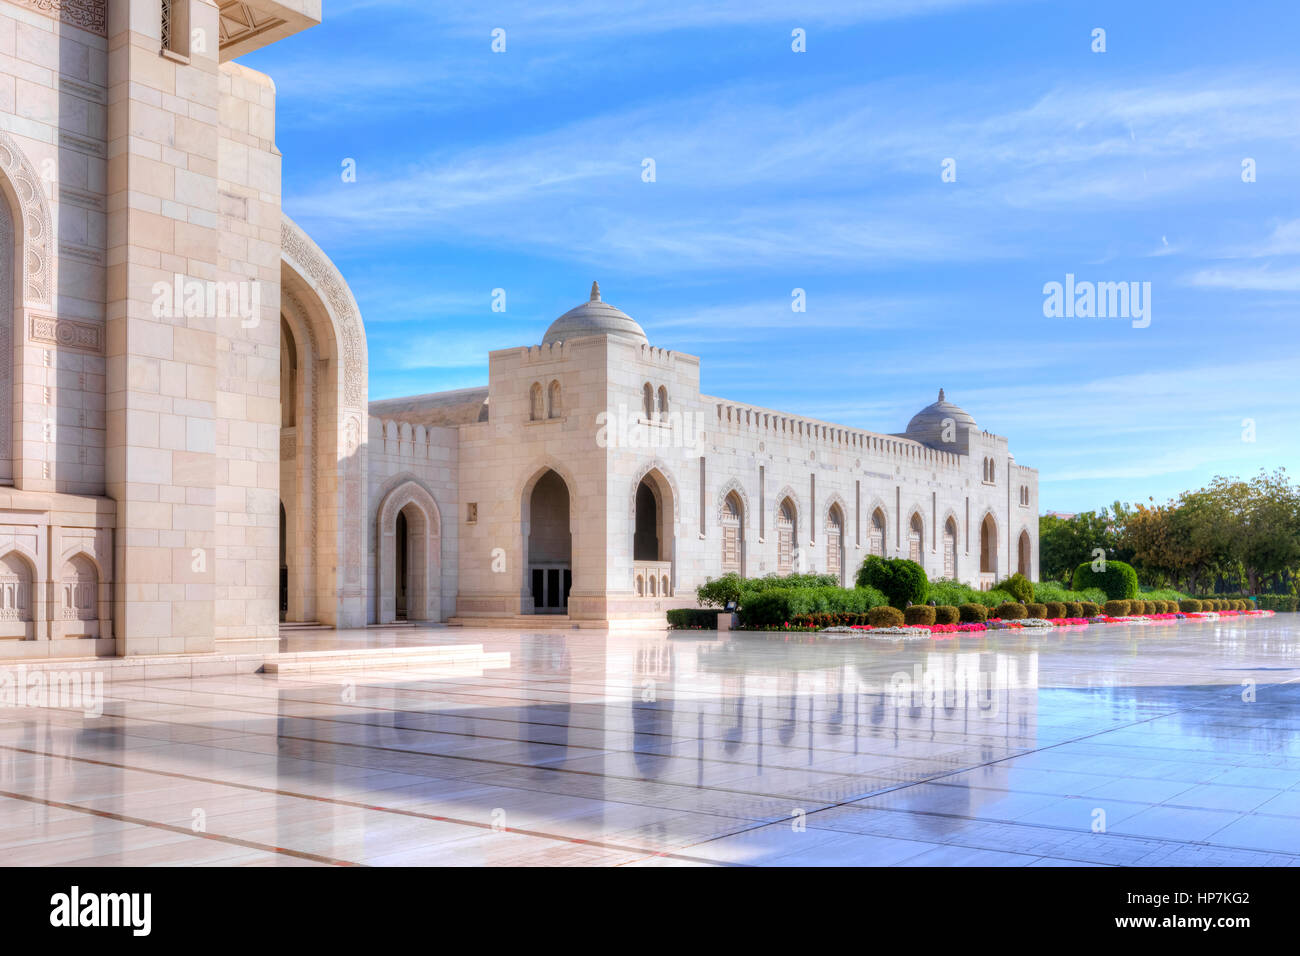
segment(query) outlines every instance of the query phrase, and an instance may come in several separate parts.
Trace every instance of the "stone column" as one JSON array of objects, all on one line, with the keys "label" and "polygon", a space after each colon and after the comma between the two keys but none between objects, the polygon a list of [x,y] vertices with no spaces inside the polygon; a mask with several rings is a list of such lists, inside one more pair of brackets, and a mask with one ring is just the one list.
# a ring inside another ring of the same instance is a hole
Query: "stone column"
[{"label": "stone column", "polygon": [[118,652],[123,655],[212,651],[214,644],[214,505],[216,374],[215,317],[206,291],[217,276],[218,248],[217,209],[218,39],[217,7],[209,0],[187,0],[188,54],[162,53],[160,4],[155,0],[114,0],[109,6],[107,321],[107,493],[117,501],[115,546],[114,611]]}]

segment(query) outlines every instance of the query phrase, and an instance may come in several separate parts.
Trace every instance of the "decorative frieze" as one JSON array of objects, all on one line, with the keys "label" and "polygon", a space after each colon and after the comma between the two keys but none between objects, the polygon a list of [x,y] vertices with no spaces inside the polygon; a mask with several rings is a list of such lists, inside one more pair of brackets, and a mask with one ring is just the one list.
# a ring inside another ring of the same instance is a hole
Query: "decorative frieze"
[{"label": "decorative frieze", "polygon": [[104,350],[104,332],[101,326],[88,323],[48,316],[35,315],[30,318],[29,339],[34,342],[98,354],[102,354]]},{"label": "decorative frieze", "polygon": [[26,7],[101,37],[107,37],[106,28],[107,0],[14,0],[18,5]]}]

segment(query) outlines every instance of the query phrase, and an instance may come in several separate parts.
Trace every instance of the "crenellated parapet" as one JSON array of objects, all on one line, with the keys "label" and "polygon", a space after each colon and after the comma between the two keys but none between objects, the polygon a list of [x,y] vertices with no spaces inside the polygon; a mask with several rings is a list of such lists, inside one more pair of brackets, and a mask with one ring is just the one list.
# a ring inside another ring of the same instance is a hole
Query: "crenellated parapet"
[{"label": "crenellated parapet", "polygon": [[916,441],[773,412],[769,410],[737,403],[717,402],[715,406],[716,425],[725,430],[747,431],[768,434],[804,447],[820,446],[838,450],[853,451],[911,464],[923,463],[929,466],[958,468],[962,466],[964,456],[928,447]]}]

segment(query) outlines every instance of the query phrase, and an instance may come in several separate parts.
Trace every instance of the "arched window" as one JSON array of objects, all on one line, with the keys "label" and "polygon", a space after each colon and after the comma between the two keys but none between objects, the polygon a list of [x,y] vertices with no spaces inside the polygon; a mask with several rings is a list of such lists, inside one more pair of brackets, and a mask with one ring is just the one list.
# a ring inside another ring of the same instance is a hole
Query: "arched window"
[{"label": "arched window", "polygon": [[561,387],[557,380],[553,380],[550,384],[548,392],[548,418],[559,418],[562,414]]},{"label": "arched window", "polygon": [[661,420],[666,420],[668,413],[668,394],[665,386],[660,386],[657,393],[658,399],[657,406],[658,418]]},{"label": "arched window", "polygon": [[1018,569],[1019,573],[1032,579],[1031,568],[1031,541],[1027,531],[1022,531],[1018,544]]},{"label": "arched window", "polygon": [[530,391],[530,420],[535,421],[539,421],[545,418],[544,401],[544,396],[541,384],[534,382]]},{"label": "arched window", "polygon": [[778,546],[777,565],[779,574],[790,574],[794,568],[794,554],[796,546],[796,512],[792,501],[788,497],[783,499],[779,507],[777,516]]},{"label": "arched window", "polygon": [[644,417],[648,420],[654,419],[654,391],[652,385],[648,382],[643,385],[643,411]]},{"label": "arched window", "polygon": [[884,511],[878,508],[872,513],[869,541],[869,554],[885,557],[886,525]]},{"label": "arched window", "polygon": [[909,525],[908,545],[909,549],[909,559],[918,563],[923,563],[923,536],[924,532],[922,519],[919,514],[913,513]]},{"label": "arched window", "polygon": [[835,504],[831,506],[827,514],[826,529],[827,555],[827,573],[836,576],[842,586],[844,582],[843,539],[844,517],[839,505]]},{"label": "arched window", "polygon": [[957,528],[955,520],[950,517],[946,522],[944,528],[943,577],[947,579],[957,579]]},{"label": "arched window", "polygon": [[743,574],[743,505],[737,493],[733,491],[724,500],[721,516],[722,534],[722,573],[734,572]]}]

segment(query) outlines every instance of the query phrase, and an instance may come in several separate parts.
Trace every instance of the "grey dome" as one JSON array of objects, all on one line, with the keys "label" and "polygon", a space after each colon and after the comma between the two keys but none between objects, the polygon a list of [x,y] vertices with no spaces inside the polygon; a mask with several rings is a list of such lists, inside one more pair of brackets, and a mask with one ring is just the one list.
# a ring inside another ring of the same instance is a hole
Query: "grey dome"
[{"label": "grey dome", "polygon": [[[972,416],[960,407],[946,400],[943,389],[939,389],[938,400],[920,411],[909,421],[904,437],[939,448],[951,448],[954,443],[960,444],[967,429],[974,430],[979,428]],[[950,420],[955,426],[950,433],[950,441],[944,441],[945,426]]]},{"label": "grey dome", "polygon": [[622,311],[602,301],[598,284],[593,282],[589,301],[568,311],[554,321],[545,334],[542,344],[547,345],[585,336],[598,335],[609,335],[628,339],[641,344],[648,344],[647,337],[638,323]]}]

